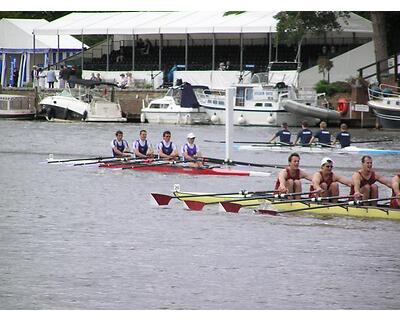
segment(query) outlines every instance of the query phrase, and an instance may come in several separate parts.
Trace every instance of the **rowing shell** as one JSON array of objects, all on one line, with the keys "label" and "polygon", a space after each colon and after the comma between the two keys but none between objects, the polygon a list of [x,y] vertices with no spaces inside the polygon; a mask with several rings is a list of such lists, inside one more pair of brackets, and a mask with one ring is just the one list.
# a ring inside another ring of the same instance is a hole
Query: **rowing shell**
[{"label": "rowing shell", "polygon": [[280,152],[287,152],[310,153],[326,153],[349,154],[368,154],[372,155],[387,154],[400,154],[400,150],[390,149],[381,149],[361,148],[354,146],[344,147],[346,148],[333,147],[309,146],[279,146],[275,145],[255,144],[249,145],[239,145],[235,147],[239,150],[244,150],[267,151],[265,150]]},{"label": "rowing shell", "polygon": [[103,163],[99,166],[103,168],[120,169],[127,169],[145,171],[152,171],[166,173],[173,173],[195,175],[205,175],[228,176],[247,176],[264,177],[272,175],[270,172],[238,170],[227,167],[225,168],[220,167],[208,168],[201,168],[187,167],[175,165],[143,165],[121,164],[114,164]]},{"label": "rowing shell", "polygon": [[[200,196],[206,193],[174,192],[174,195],[180,200],[191,201],[195,201],[209,204],[222,202],[225,201],[230,201],[234,204],[236,200],[247,198],[250,198],[244,201],[236,202],[237,203],[249,208],[258,209],[268,209],[272,208],[278,211],[294,210],[295,209],[318,215],[327,216],[346,216],[362,218],[367,218],[390,219],[400,220],[400,209],[396,209],[385,207],[361,206],[353,206],[347,205],[316,209],[312,208],[321,206],[321,203],[300,202],[302,201],[287,203],[279,203],[279,200],[259,199],[251,199],[251,194],[248,195],[234,194],[219,196]],[[308,207],[311,210],[303,210]]]}]

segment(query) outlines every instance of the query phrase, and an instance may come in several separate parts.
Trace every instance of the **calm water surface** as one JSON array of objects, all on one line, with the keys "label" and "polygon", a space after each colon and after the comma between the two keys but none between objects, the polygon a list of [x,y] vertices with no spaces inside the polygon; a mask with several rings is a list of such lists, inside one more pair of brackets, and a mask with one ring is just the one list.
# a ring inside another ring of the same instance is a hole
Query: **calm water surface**
[{"label": "calm water surface", "polygon": [[[278,171],[271,169],[272,177],[217,177],[172,175],[124,170],[110,170],[86,166],[51,165],[44,163],[49,153],[67,158],[110,154],[109,145],[117,129],[122,129],[130,144],[142,127],[148,129],[150,141],[159,142],[162,130],[171,129],[174,141],[181,146],[188,131],[194,131],[203,153],[213,157],[224,157],[224,144],[206,143],[202,139],[224,140],[224,128],[216,126],[193,127],[156,125],[25,122],[0,121],[0,166],[0,309],[398,309],[400,305],[400,223],[392,221],[366,220],[343,218],[320,219],[313,217],[271,217],[256,215],[244,209],[238,214],[226,214],[211,206],[199,213],[185,210],[178,201],[172,201],[168,208],[159,208],[151,202],[150,192],[170,193],[174,184],[180,184],[182,190],[216,192],[271,189]],[[234,151],[234,159],[261,163],[286,164],[288,153]],[[276,128],[235,128],[235,140],[257,140],[269,138]],[[336,172],[349,176],[359,165],[360,155],[335,155],[334,159]],[[399,133],[386,131],[353,130],[354,139],[394,138],[395,142],[385,146],[400,149]],[[399,167],[399,156],[375,156],[374,165],[384,175],[391,176]],[[310,172],[317,170],[322,155],[303,154],[301,163]],[[390,196],[389,190],[381,187],[381,196]],[[368,147],[385,147],[382,143]]]}]

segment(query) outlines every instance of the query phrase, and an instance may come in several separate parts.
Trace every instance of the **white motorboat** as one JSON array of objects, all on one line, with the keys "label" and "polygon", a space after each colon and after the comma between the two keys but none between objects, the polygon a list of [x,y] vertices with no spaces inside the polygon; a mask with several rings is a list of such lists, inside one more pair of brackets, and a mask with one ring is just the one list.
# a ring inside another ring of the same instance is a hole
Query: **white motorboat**
[{"label": "white motorboat", "polygon": [[55,120],[77,120],[89,122],[125,122],[128,120],[123,116],[121,107],[118,101],[115,101],[115,89],[116,84],[111,83],[87,80],[76,80],[77,87],[72,88],[67,84],[66,88],[59,94],[47,97],[38,102],[41,107],[41,112],[46,115],[46,119],[50,121]]},{"label": "white motorboat", "polygon": [[[235,84],[236,92],[234,111],[234,125],[241,125],[280,126],[283,122],[287,122],[289,126],[298,126],[302,120],[307,120],[311,125],[316,124],[321,120],[329,120],[336,119],[341,115],[332,109],[333,113],[323,107],[319,106],[325,96],[322,94],[317,94],[313,91],[302,91],[298,90],[298,79],[300,68],[300,63],[296,62],[270,62],[267,73],[258,73],[253,75],[251,83],[247,84]],[[225,124],[225,96],[224,92],[211,93],[209,92],[204,92],[197,95],[200,103],[210,115],[212,123],[217,124]]]},{"label": "white motorboat", "polygon": [[368,88],[369,99],[368,104],[372,109],[375,114],[378,118],[383,128],[400,129],[400,87],[393,86],[384,84],[380,84],[379,88]]},{"label": "white motorboat", "polygon": [[165,96],[161,98],[155,99],[149,102],[146,107],[144,99],[143,101],[143,107],[141,111],[141,122],[175,124],[186,124],[190,125],[195,124],[208,124],[211,122],[210,117],[204,110],[196,98],[195,91],[203,91],[208,89],[208,87],[202,86],[192,86],[188,83],[183,83],[182,85],[169,88]]},{"label": "white motorboat", "polygon": [[18,95],[0,94],[0,119],[26,120],[32,119],[36,116],[36,111],[34,107],[29,98],[30,97]]}]

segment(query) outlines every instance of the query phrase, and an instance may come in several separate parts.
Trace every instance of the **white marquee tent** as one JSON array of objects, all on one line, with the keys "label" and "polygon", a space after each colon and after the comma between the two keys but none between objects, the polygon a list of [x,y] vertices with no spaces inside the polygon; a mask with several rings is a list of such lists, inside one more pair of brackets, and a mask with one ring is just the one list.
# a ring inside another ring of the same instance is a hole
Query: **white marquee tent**
[{"label": "white marquee tent", "polygon": [[[224,16],[224,12],[215,12],[196,11],[192,12],[121,12],[99,13],[72,13],[43,26],[39,26],[33,30],[36,35],[73,35],[106,34],[122,34],[129,35],[133,34],[142,35],[162,34],[166,35],[170,34],[195,34],[230,33],[272,33],[276,32],[276,28],[277,20],[272,17],[279,12],[251,11],[236,15],[228,15]],[[371,22],[351,12],[347,25],[343,20],[341,23],[343,29],[343,33],[351,33],[355,32],[358,36],[365,35],[371,35],[372,31]]]},{"label": "white marquee tent", "polygon": [[4,18],[0,20],[0,47],[1,61],[0,66],[1,82],[4,86],[8,83],[7,79],[10,75],[15,67],[19,72],[18,82],[20,87],[25,80],[29,81],[29,71],[33,64],[32,58],[34,53],[41,56],[36,56],[37,62],[46,65],[60,60],[68,55],[82,51],[82,42],[69,35],[64,35],[59,37],[55,37],[51,35],[41,35],[35,36],[35,43],[34,45],[32,34],[34,29],[46,26],[49,22],[43,19],[12,19]]}]

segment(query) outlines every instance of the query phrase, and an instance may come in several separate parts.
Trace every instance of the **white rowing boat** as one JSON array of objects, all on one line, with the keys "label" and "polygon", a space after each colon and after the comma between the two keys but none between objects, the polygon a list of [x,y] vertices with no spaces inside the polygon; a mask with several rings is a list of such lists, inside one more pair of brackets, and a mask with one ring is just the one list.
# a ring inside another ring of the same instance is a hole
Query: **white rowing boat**
[{"label": "white rowing boat", "polygon": [[354,154],[384,155],[393,154],[400,154],[400,150],[392,149],[384,149],[362,148],[356,146],[352,146],[341,148],[338,146],[324,147],[319,145],[311,146],[286,146],[271,144],[256,144],[244,145],[238,144],[234,146],[239,150],[262,151],[288,152],[307,153],[321,153]]}]

